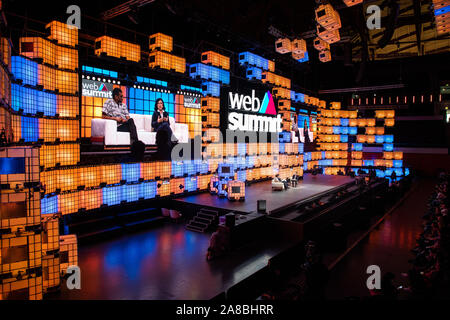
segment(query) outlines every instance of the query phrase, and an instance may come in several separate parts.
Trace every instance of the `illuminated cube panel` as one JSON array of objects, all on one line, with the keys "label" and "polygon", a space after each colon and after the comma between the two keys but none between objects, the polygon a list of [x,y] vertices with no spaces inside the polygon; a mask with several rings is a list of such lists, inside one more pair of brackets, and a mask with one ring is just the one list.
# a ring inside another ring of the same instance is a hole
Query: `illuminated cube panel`
[{"label": "illuminated cube panel", "polygon": [[37,276],[36,274],[32,274],[22,280],[18,280],[15,278],[11,278],[3,280],[0,284],[0,300],[22,300],[26,299],[31,300],[43,300],[42,285],[42,276]]},{"label": "illuminated cube panel", "polygon": [[76,235],[70,234],[72,235],[64,235],[59,237],[60,255],[60,270],[62,274],[65,274],[69,266],[78,266],[78,252],[77,239]]},{"label": "illuminated cube panel", "polygon": [[22,110],[24,114],[28,114],[33,115],[41,111],[45,116],[53,116],[56,114],[57,106],[57,96],[51,93],[37,90],[30,88],[25,87],[15,84],[11,84],[11,99],[12,97],[11,105],[12,109],[16,111]]},{"label": "illuminated cube panel", "polygon": [[306,41],[303,39],[294,39],[291,43],[291,47],[292,53],[301,54],[303,54],[307,52],[307,50]]},{"label": "illuminated cube panel", "polygon": [[2,191],[0,196],[1,200],[0,205],[0,229],[6,230],[10,232],[23,231],[26,227],[40,225],[40,192],[16,192],[12,190],[7,191]]},{"label": "illuminated cube panel", "polygon": [[202,113],[203,112],[220,112],[220,100],[219,98],[209,97],[203,97],[205,98],[201,98]]},{"label": "illuminated cube panel", "polygon": [[42,38],[36,37],[21,37],[20,40],[20,54],[32,59],[41,59],[43,63],[48,64],[54,66],[56,65],[56,61],[55,57],[56,53],[56,46],[48,40]]},{"label": "illuminated cube panel", "polygon": [[275,41],[275,48],[276,52],[283,54],[290,52],[291,52],[292,48],[291,41],[287,38],[282,38]]},{"label": "illuminated cube panel", "polygon": [[227,187],[228,199],[231,200],[244,200],[245,198],[245,182],[241,181],[230,181],[227,183]]},{"label": "illuminated cube panel", "polygon": [[316,20],[321,26],[328,30],[336,30],[340,28],[341,26],[341,22],[339,14],[332,6],[331,4],[323,4],[325,5],[321,5],[315,10]]},{"label": "illuminated cube panel", "polygon": [[58,164],[62,166],[66,166],[75,165],[80,161],[80,144],[60,144],[58,145],[42,145],[40,152],[40,165],[45,168],[49,168],[54,167]]},{"label": "illuminated cube panel", "polygon": [[290,111],[291,107],[291,101],[289,100],[279,100],[278,103],[278,107],[279,111]]},{"label": "illuminated cube panel", "polygon": [[52,40],[56,40],[58,44],[70,46],[74,47],[74,46],[78,45],[78,30],[76,27],[67,25],[68,24],[57,21],[53,21],[49,23],[45,27],[49,33],[48,39]]},{"label": "illuminated cube panel", "polygon": [[212,51],[202,52],[201,59],[202,63],[214,65],[213,66],[221,67],[222,69],[229,70],[230,68],[230,58],[224,56]]},{"label": "illuminated cube panel", "polygon": [[172,70],[179,73],[186,73],[186,63],[185,58],[179,57],[166,52],[161,51],[152,52],[149,56],[149,68],[159,68],[168,70]]},{"label": "illuminated cube panel", "polygon": [[331,61],[331,54],[329,50],[323,50],[325,51],[320,51],[319,54],[319,60],[322,62],[327,62]]},{"label": "illuminated cube panel", "polygon": [[[175,119],[176,123],[184,123],[188,125],[190,137],[192,140],[196,136],[201,136],[202,132],[202,110],[197,108],[187,107],[184,102],[186,97],[182,95],[175,95]],[[192,97],[195,99],[200,103],[200,97]]]},{"label": "illuminated cube panel", "polygon": [[61,283],[60,272],[60,255],[48,255],[42,257],[42,284],[44,293],[52,292],[58,290]]},{"label": "illuminated cube panel", "polygon": [[42,251],[43,255],[50,255],[54,253],[54,251],[59,249],[59,219],[57,215],[53,214],[42,214],[41,218],[42,226]]},{"label": "illuminated cube panel", "polygon": [[258,79],[256,80],[261,80],[262,78],[262,74],[263,70],[259,68],[255,67],[248,67],[246,71],[246,78],[249,80]]},{"label": "illuminated cube panel", "polygon": [[[103,197],[102,190],[100,189],[96,189],[92,190],[86,190],[79,192],[79,206],[81,209],[90,210],[95,209],[100,207],[103,202]],[[138,195],[138,185],[133,185],[133,188],[130,188],[130,190],[133,189],[129,194],[134,196],[134,194]],[[121,187],[130,187],[129,185],[125,185]],[[136,200],[132,200],[135,201],[139,200],[136,196]]]},{"label": "illuminated cube panel", "polygon": [[3,185],[9,184],[12,189],[17,185],[22,189],[24,182],[39,182],[39,149],[31,147],[10,147],[0,150],[0,183]]},{"label": "illuminated cube panel", "polygon": [[7,38],[2,37],[0,33],[0,58],[8,68],[9,71],[11,71],[11,47],[9,42]]},{"label": "illuminated cube panel", "polygon": [[[291,80],[268,71],[264,71],[266,72],[263,72],[261,77],[263,83],[269,83],[274,85],[277,86],[289,89],[291,88]],[[285,97],[286,99],[290,99],[290,89],[289,92]]]},{"label": "illuminated cube panel", "polygon": [[219,142],[221,137],[221,133],[219,129],[213,128],[204,128],[206,129],[202,129],[202,141],[205,142]]},{"label": "illuminated cube panel", "polygon": [[207,190],[210,182],[211,178],[212,175],[202,175],[197,177],[197,186],[200,191],[202,191]]},{"label": "illuminated cube panel", "polygon": [[275,70],[275,63],[262,57],[257,55],[250,52],[243,52],[239,54],[239,63],[242,65],[247,65],[254,66],[263,70],[274,72]]},{"label": "illuminated cube panel", "polygon": [[0,269],[0,274],[10,273],[14,276],[17,276],[20,272],[23,276],[28,269],[37,268],[42,267],[41,239],[41,235],[29,232],[16,235],[17,233],[3,234],[1,238]]},{"label": "illuminated cube panel", "polygon": [[150,162],[146,163],[141,163],[141,178],[146,181],[149,180],[154,180],[155,178],[155,165],[158,163],[153,162]]},{"label": "illuminated cube panel", "polygon": [[152,35],[149,37],[149,47],[150,51],[161,51],[172,52],[173,48],[173,38],[170,36],[161,33],[157,33]]},{"label": "illuminated cube panel", "polygon": [[0,99],[2,99],[8,104],[10,104],[11,100],[11,82],[8,73],[1,66],[0,69]]},{"label": "illuminated cube panel", "polygon": [[117,39],[106,36],[102,36],[95,40],[95,54],[99,56],[103,53],[104,54],[117,58],[124,58],[130,61],[139,62],[141,58],[141,49],[139,45],[127,42]]},{"label": "illuminated cube panel", "polygon": [[162,181],[157,181],[157,195],[161,197],[169,196],[171,192],[171,181],[169,180],[160,180]]},{"label": "illuminated cube panel", "polygon": [[220,114],[218,113],[207,113],[206,115],[202,115],[202,121],[203,127],[216,127],[216,128],[220,126]]},{"label": "illuminated cube panel", "polygon": [[305,57],[305,53],[296,53],[292,52],[292,58],[296,60],[300,60],[304,58]]},{"label": "illuminated cube panel", "polygon": [[272,90],[273,95],[278,98],[289,99],[290,95],[290,90],[285,88],[278,87],[274,87]]},{"label": "illuminated cube panel", "polygon": [[208,81],[202,83],[202,91],[203,95],[215,97],[220,97],[220,84],[215,82]]},{"label": "illuminated cube panel", "polygon": [[76,192],[74,193],[70,193],[62,194],[58,196],[59,204],[59,206],[61,214],[65,215],[77,212],[79,210],[80,206],[80,192]]},{"label": "illuminated cube panel", "polygon": [[334,30],[328,30],[319,25],[317,25],[317,34],[319,38],[320,38],[329,44],[331,44],[339,41],[340,39],[340,34],[338,29]]},{"label": "illuminated cube panel", "polygon": [[328,50],[330,50],[330,45],[325,41],[318,37],[314,39],[313,44],[315,49],[319,51]]},{"label": "illuminated cube panel", "polygon": [[190,65],[189,70],[189,74],[191,78],[198,79],[202,79],[221,83],[226,84],[230,84],[230,74],[228,71],[215,67],[200,63]]},{"label": "illuminated cube panel", "polygon": [[363,0],[343,0],[343,1],[347,6],[348,7],[353,6],[359,4],[363,2]]}]

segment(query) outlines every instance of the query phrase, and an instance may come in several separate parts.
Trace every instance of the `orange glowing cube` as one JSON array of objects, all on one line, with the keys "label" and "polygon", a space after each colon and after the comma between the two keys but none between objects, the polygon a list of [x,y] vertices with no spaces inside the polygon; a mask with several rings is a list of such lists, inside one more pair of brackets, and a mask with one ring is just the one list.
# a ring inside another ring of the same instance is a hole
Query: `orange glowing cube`
[{"label": "orange glowing cube", "polygon": [[49,23],[45,27],[50,34],[47,38],[51,40],[56,40],[58,44],[66,45],[74,47],[74,46],[78,45],[78,28],[58,21],[53,21]]},{"label": "orange glowing cube", "polygon": [[325,41],[318,37],[316,39],[315,37],[313,44],[314,44],[314,48],[319,51],[330,50],[330,45]]},{"label": "orange glowing cube", "polygon": [[328,50],[324,50],[319,52],[319,60],[322,62],[327,62],[331,61],[331,52]]},{"label": "orange glowing cube", "polygon": [[150,51],[161,51],[172,52],[173,48],[173,39],[171,36],[160,33],[157,33],[149,36],[149,47]]},{"label": "orange glowing cube", "polygon": [[385,119],[385,126],[388,127],[393,127],[395,124],[395,120],[393,119]]},{"label": "orange glowing cube", "polygon": [[203,52],[201,56],[201,62],[205,64],[210,64],[213,66],[220,67],[226,70],[230,70],[230,58],[219,54],[213,51],[206,51],[208,52]]},{"label": "orange glowing cube", "polygon": [[276,52],[283,54],[287,53],[292,51],[291,42],[288,38],[281,38],[275,41],[275,48]]}]

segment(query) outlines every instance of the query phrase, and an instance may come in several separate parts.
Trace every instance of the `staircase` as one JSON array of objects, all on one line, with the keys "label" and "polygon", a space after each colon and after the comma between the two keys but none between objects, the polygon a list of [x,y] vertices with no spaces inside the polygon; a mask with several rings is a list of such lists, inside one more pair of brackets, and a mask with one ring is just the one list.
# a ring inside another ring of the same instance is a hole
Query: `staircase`
[{"label": "staircase", "polygon": [[219,213],[216,211],[204,209],[199,210],[196,215],[186,226],[186,229],[197,232],[204,233],[213,226],[217,226]]}]

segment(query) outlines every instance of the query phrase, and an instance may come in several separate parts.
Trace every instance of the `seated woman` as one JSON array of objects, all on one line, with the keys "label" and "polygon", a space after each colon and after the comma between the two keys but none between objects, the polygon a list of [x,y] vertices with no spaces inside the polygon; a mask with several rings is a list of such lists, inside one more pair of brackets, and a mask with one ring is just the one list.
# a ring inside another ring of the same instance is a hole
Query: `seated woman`
[{"label": "seated woman", "polygon": [[158,98],[155,103],[155,109],[152,118],[152,126],[153,128],[157,133],[162,130],[166,132],[167,132],[167,137],[168,137],[167,141],[166,141],[168,145],[171,145],[172,140],[175,144],[177,141],[176,137],[173,134],[171,128],[170,129],[169,115],[165,110],[164,101],[160,98]]}]

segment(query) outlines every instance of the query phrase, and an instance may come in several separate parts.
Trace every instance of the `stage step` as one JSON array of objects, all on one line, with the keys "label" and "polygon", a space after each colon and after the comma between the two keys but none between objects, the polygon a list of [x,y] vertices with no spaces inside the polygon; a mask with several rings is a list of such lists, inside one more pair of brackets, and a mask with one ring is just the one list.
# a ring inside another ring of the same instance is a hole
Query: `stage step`
[{"label": "stage step", "polygon": [[208,219],[197,216],[196,215],[193,219],[193,221],[205,224],[209,224],[211,221],[211,219]]},{"label": "stage step", "polygon": [[218,212],[216,211],[205,209],[201,209],[186,226],[186,229],[193,231],[204,233],[214,225],[216,225],[218,220]]},{"label": "stage step", "polygon": [[187,230],[196,231],[194,232],[204,233],[204,230],[199,228],[195,228],[197,227],[187,225],[186,228]]}]

